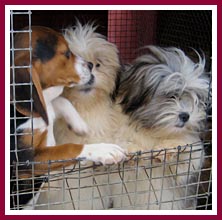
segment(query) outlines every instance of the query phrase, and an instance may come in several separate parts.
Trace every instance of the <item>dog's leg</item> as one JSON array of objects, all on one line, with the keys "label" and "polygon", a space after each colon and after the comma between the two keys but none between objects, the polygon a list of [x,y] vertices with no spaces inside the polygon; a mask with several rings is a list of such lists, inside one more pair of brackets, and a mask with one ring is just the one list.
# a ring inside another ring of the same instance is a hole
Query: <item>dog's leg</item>
[{"label": "dog's leg", "polygon": [[88,127],[87,125],[81,117],[74,107],[68,100],[63,97],[58,97],[52,101],[52,104],[55,111],[56,117],[63,117],[66,121],[72,128],[77,134],[83,135],[87,133],[88,131]]},{"label": "dog's leg", "polygon": [[[111,144],[99,143],[101,144],[91,144],[87,145],[73,144],[67,144],[50,147],[40,146],[35,149],[34,156],[35,165],[34,170],[34,175],[41,175],[47,173],[49,169],[52,171],[60,168],[66,166],[70,165],[76,162],[75,159],[79,160],[79,159],[91,161],[98,163],[101,163],[105,165],[110,164],[117,163],[126,158],[125,153],[123,149],[117,145]],[[28,169],[26,173],[30,173],[32,171]],[[21,174],[22,176],[22,171]]]},{"label": "dog's leg", "polygon": [[125,151],[124,149],[117,145],[113,144],[104,143],[100,143],[98,144],[90,144],[84,145],[84,147],[78,158],[86,158],[86,159],[97,163],[101,163],[104,165],[111,164],[115,163],[116,164],[126,158]]},{"label": "dog's leg", "polygon": [[[48,121],[49,123],[47,129],[48,130],[47,137],[46,145],[49,146],[55,146],[56,144],[53,129],[54,122],[57,116],[57,114],[52,104],[53,100],[57,99],[62,92],[64,88],[64,86],[53,86],[55,87],[50,87],[46,89],[43,90],[43,96],[46,104],[46,108],[48,117]],[[61,101],[60,105],[62,105],[61,108],[64,111],[66,111],[66,107]],[[59,106],[59,103],[58,104]]]},{"label": "dog's leg", "polygon": [[47,107],[46,105],[47,110],[49,125],[48,123],[47,129],[46,146],[54,146],[56,145],[56,141],[55,140],[53,128],[54,122],[56,118],[56,114],[53,107],[51,102],[47,102]]},{"label": "dog's leg", "polygon": [[43,96],[46,103],[46,105],[59,96],[63,92],[64,86],[54,86],[43,90]]}]

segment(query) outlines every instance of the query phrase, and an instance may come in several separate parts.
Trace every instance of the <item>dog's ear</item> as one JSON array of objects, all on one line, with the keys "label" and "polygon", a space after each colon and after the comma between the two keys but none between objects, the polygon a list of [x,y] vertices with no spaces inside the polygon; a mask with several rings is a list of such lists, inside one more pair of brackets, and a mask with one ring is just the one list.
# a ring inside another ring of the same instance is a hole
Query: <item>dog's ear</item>
[{"label": "dog's ear", "polygon": [[47,114],[46,107],[38,74],[34,67],[33,67],[31,71],[31,73],[29,68],[15,68],[14,71],[15,72],[11,71],[10,76],[10,98],[13,103],[14,100],[16,107],[17,111],[26,116],[41,117],[42,117],[44,121],[48,124],[48,118]]}]

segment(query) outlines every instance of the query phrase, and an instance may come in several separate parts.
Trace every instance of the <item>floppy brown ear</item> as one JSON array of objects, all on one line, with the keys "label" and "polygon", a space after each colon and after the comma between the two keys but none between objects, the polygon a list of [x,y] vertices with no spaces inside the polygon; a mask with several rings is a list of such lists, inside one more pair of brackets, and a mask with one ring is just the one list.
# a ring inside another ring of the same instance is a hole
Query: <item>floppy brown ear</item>
[{"label": "floppy brown ear", "polygon": [[[32,69],[32,73],[30,73],[30,69],[28,68],[15,68],[14,70],[14,75],[12,70],[10,76],[10,97],[11,101],[15,101],[17,111],[26,116],[41,117],[42,117],[44,121],[48,124],[48,120],[45,103],[40,82],[39,77],[34,67]],[[31,100],[33,100],[33,104],[31,104]]]}]

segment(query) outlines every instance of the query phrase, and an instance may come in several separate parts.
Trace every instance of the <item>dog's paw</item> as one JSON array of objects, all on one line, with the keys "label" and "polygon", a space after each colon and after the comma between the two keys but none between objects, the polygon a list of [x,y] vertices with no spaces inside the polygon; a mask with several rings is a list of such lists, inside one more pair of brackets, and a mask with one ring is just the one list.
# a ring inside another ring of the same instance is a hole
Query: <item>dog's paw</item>
[{"label": "dog's paw", "polygon": [[84,145],[84,147],[81,153],[78,157],[79,158],[84,158],[87,160],[94,161],[92,162],[98,163],[102,163],[103,165],[114,164],[112,163],[118,164],[116,163],[120,162],[126,158],[125,150],[119,146],[114,144],[101,143],[99,144],[94,144]]},{"label": "dog's paw", "polygon": [[75,120],[70,120],[68,124],[68,127],[76,133],[76,134],[81,135],[86,135],[89,131],[88,125],[85,122],[81,117],[76,117]]}]

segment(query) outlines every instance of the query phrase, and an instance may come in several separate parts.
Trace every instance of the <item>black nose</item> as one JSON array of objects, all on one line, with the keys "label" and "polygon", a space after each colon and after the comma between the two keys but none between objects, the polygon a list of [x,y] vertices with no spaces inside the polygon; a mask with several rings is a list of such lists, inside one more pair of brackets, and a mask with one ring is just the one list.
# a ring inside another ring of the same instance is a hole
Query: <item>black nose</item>
[{"label": "black nose", "polygon": [[188,121],[190,116],[189,115],[188,113],[184,112],[183,112],[179,114],[179,118],[183,123],[184,121],[184,123]]},{"label": "black nose", "polygon": [[90,71],[93,69],[93,63],[89,62],[87,64]]}]

